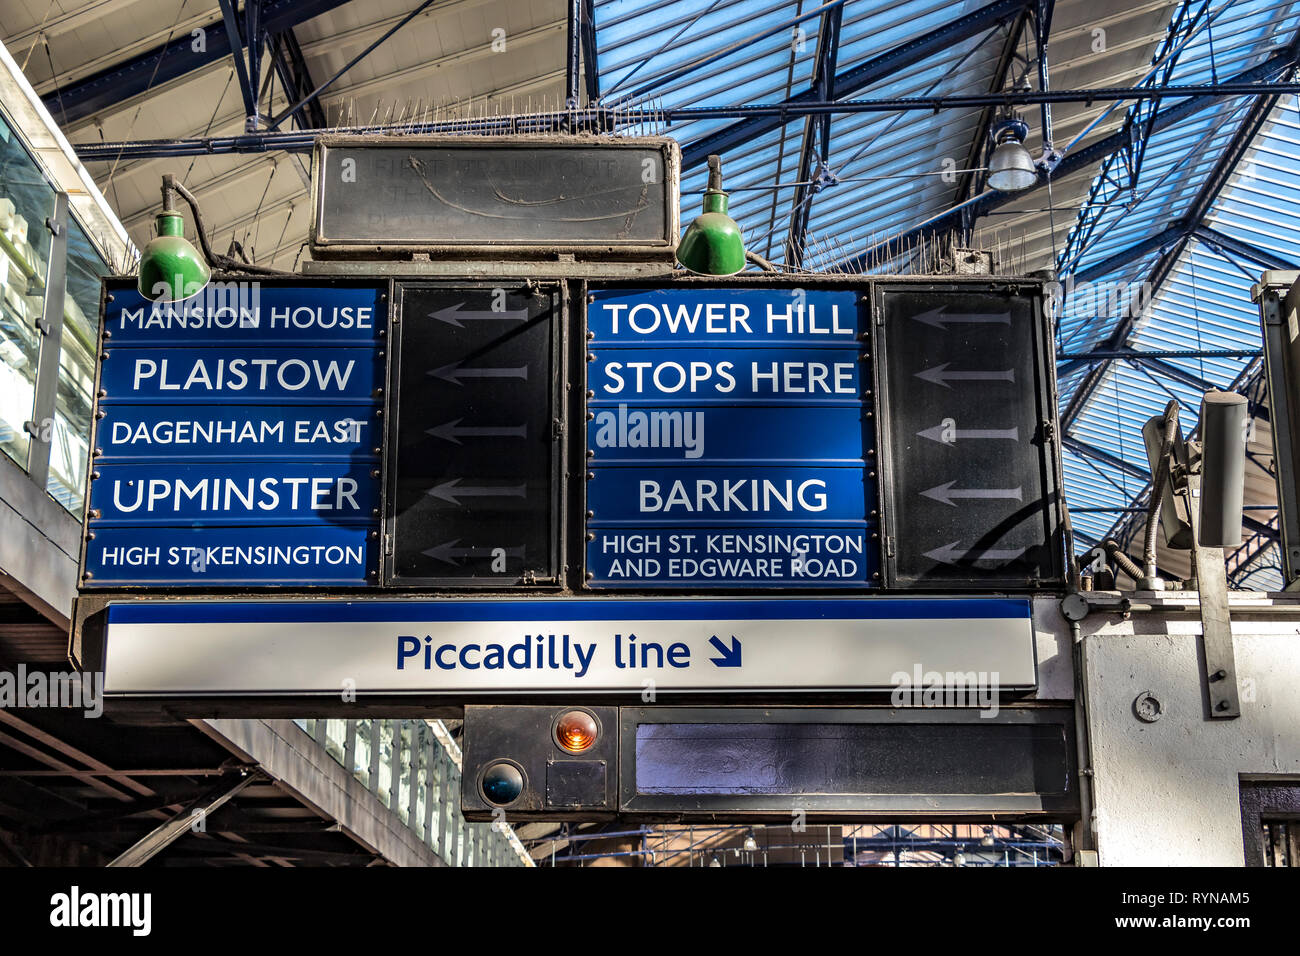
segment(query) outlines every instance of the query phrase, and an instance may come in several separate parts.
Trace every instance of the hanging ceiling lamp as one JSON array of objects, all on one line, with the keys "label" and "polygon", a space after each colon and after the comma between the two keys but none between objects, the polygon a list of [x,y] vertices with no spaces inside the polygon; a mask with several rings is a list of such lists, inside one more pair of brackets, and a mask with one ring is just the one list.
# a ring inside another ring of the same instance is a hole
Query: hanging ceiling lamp
[{"label": "hanging ceiling lamp", "polygon": [[989,161],[988,186],[1002,192],[1018,192],[1029,188],[1037,182],[1038,171],[1032,158],[1024,146],[1029,130],[1027,124],[1013,113],[1002,115],[991,129],[995,147]]},{"label": "hanging ceiling lamp", "polygon": [[175,210],[176,185],[173,176],[167,174],[162,181],[163,210],[156,217],[157,235],[146,244],[141,256],[137,287],[141,295],[150,300],[174,301],[191,297],[201,291],[210,280],[211,270],[206,260],[190,242],[184,238],[185,219]]},{"label": "hanging ceiling lamp", "polygon": [[[172,174],[164,174],[162,188],[163,210],[156,218],[158,235],[146,244],[140,260],[137,288],[146,299],[158,301],[174,301],[191,297],[201,292],[210,280],[213,268],[232,274],[283,276],[292,274],[213,253],[199,206],[192,192],[176,181]],[[176,196],[185,200],[193,213],[196,233],[202,253],[184,238],[184,220],[175,209]]]},{"label": "hanging ceiling lamp", "polygon": [[747,263],[742,233],[739,226],[728,214],[728,194],[722,191],[720,156],[710,155],[708,159],[709,176],[707,189],[704,195],[702,214],[694,219],[683,235],[677,250],[677,259],[686,269],[694,273],[713,276],[730,276],[742,271]]}]

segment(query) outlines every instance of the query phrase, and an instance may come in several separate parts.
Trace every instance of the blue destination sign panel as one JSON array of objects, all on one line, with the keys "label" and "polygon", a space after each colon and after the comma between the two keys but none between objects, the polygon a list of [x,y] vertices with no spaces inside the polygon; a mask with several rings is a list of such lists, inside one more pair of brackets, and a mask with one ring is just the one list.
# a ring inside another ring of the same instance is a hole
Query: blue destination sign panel
[{"label": "blue destination sign panel", "polygon": [[105,310],[106,345],[113,346],[176,347],[254,345],[288,345],[369,346],[388,322],[384,285],[318,287],[251,281],[213,281],[200,294],[178,303],[151,303],[132,288],[114,288]]},{"label": "blue destination sign panel", "polygon": [[863,582],[876,562],[868,562],[869,534],[862,528],[822,527],[814,530],[771,527],[759,530],[711,527],[684,531],[655,528],[606,529],[598,538],[600,548],[589,551],[589,569],[597,579],[612,579],[616,573],[623,584],[655,586],[671,580],[688,579],[699,584],[722,587],[752,585],[756,575],[769,583],[791,586],[827,586],[828,582]]},{"label": "blue destination sign panel", "polygon": [[724,467],[628,467],[603,468],[588,483],[588,507],[602,524],[661,524],[679,526],[729,522],[739,524],[805,524],[865,522],[864,508],[875,509],[874,490],[868,487],[862,468],[766,466]]},{"label": "blue destination sign panel", "polygon": [[600,399],[627,402],[728,402],[745,399],[857,404],[860,396],[858,349],[856,342],[848,349],[808,349],[692,348],[689,353],[665,355],[663,348],[618,348],[595,352],[596,358],[590,365],[589,382],[598,382]]},{"label": "blue destination sign panel", "polygon": [[304,403],[372,403],[383,381],[383,362],[375,348],[263,348],[259,347],[121,348],[114,345],[106,350],[101,366],[101,390],[107,393],[104,400],[176,404],[197,403],[299,402]]},{"label": "blue destination sign panel", "polygon": [[370,463],[260,462],[213,462],[106,464],[98,469],[100,477],[92,483],[90,502],[93,520],[99,524],[190,523],[217,524],[280,524],[301,521],[323,524],[369,524],[379,501],[379,480],[370,476],[374,469]]},{"label": "blue destination sign panel", "polygon": [[813,460],[859,464],[863,459],[862,409],[859,405],[812,408],[771,406],[753,404],[704,409],[686,409],[666,405],[593,408],[587,429],[587,441],[592,463],[645,461],[678,463],[701,460],[705,451],[705,421],[711,425],[706,446],[711,462],[768,460],[776,462],[771,435],[781,435],[779,452],[788,456],[788,464]]},{"label": "blue destination sign panel", "polygon": [[674,288],[599,290],[593,293],[595,299],[588,311],[588,329],[594,336],[590,344],[620,346],[636,344],[677,347],[687,345],[717,345],[729,348],[750,345],[764,347],[856,343],[858,330],[858,293],[849,290],[759,289],[727,288]]},{"label": "blue destination sign panel", "polygon": [[258,584],[293,585],[351,585],[365,583],[367,569],[373,567],[375,541],[366,527],[320,526],[289,529],[281,527],[258,528],[238,527],[104,527],[98,531],[86,559],[92,582],[129,580],[134,585],[169,585],[226,586],[246,584],[254,574]]},{"label": "blue destination sign panel", "polygon": [[868,311],[855,290],[726,288],[594,290],[589,299],[587,543],[587,580],[592,587],[869,587],[878,585],[878,516],[869,360],[863,341]]},{"label": "blue destination sign panel", "polygon": [[152,405],[103,404],[105,415],[98,423],[98,447],[104,452],[98,460],[105,462],[154,457],[176,459],[224,457],[259,458],[304,458],[312,460],[343,459],[377,461],[381,434],[379,419],[371,411],[355,406],[319,406],[288,408],[277,406],[219,406],[191,407],[180,415],[175,408]]},{"label": "blue destination sign panel", "polygon": [[387,283],[336,282],[312,285],[294,281],[266,280],[254,282],[213,282],[198,295],[179,303],[149,303],[126,283],[110,282],[106,302],[83,587],[158,586],[363,585],[375,582],[381,484],[379,472],[384,364],[383,344],[388,322]]}]

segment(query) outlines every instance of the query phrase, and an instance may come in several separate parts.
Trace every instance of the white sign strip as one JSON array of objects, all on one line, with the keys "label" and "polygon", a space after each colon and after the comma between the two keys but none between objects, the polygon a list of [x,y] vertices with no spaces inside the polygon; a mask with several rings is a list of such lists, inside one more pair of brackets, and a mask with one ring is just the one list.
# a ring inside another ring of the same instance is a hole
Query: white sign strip
[{"label": "white sign strip", "polygon": [[361,694],[639,692],[650,682],[661,691],[833,691],[935,686],[1027,689],[1036,686],[1034,639],[1029,616],[833,618],[746,617],[707,619],[564,620],[562,602],[534,602],[539,617],[528,620],[361,620],[204,621],[201,609],[182,620],[110,620],[106,638],[105,691],[117,695],[335,694],[351,687]]}]

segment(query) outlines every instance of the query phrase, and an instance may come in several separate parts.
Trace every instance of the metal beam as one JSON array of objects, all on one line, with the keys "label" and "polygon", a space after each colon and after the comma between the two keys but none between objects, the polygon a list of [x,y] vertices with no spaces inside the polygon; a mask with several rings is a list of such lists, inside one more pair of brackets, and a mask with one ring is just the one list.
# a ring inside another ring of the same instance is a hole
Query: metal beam
[{"label": "metal beam", "polygon": [[582,0],[583,17],[580,27],[581,47],[588,105],[595,103],[600,99],[600,88],[594,5],[594,0]]},{"label": "metal beam", "polygon": [[201,818],[211,814],[255,781],[262,779],[262,775],[255,772],[241,772],[233,784],[228,777],[197,800],[183,808],[109,863],[107,867],[134,867],[144,864],[191,829],[197,817]]},{"label": "metal beam", "polygon": [[271,129],[276,129],[288,118],[294,115],[306,105],[317,100],[321,93],[404,26],[432,4],[435,0],[425,0],[413,10],[386,31],[328,79],[314,88],[307,94],[288,107],[279,115],[272,120],[269,125]]},{"label": "metal beam", "polygon": [[[994,0],[996,1],[912,40],[907,41],[886,52],[834,77],[834,88],[839,96],[848,97],[914,64],[978,34],[1000,21],[1019,14],[1031,0]],[[788,122],[787,115],[777,114],[744,119],[682,148],[683,170],[703,162],[710,153],[724,155],[734,148],[776,129]],[[818,99],[816,88],[810,88],[784,101],[782,105],[794,107]]]},{"label": "metal beam", "polygon": [[[891,245],[912,245],[923,235],[942,234],[958,228],[964,215],[973,221],[1044,186],[1049,178],[1059,180],[1086,169],[1124,147],[1130,141],[1128,128],[1121,129],[1089,145],[1067,153],[1050,174],[1040,170],[1039,181],[1027,190],[1011,193],[989,190],[972,199],[951,208],[888,240]],[[1270,108],[1281,88],[1275,83],[1261,84],[1265,78],[1274,77],[1294,67],[1297,59],[1295,52],[1289,48],[1275,54],[1256,66],[1237,74],[1224,83],[1210,85],[1197,94],[1192,94],[1189,87],[1163,87],[1158,90],[1144,89],[1130,98],[1180,98],[1181,102],[1156,113],[1151,120],[1151,133],[1155,134],[1221,102],[1224,96],[1244,92],[1263,95]],[[860,268],[886,244],[882,241],[842,264],[847,269]],[[1041,96],[1037,94],[1023,94],[1023,99],[1009,94],[1012,102],[1038,102],[1043,97],[1060,102],[1059,94],[1052,92]],[[1196,222],[1196,218],[1189,216],[1189,221]]]},{"label": "metal beam", "polygon": [[1262,536],[1269,540],[1278,540],[1278,532],[1276,528],[1264,522],[1262,522],[1243,513],[1242,519],[1243,527],[1252,534]]},{"label": "metal beam", "polygon": [[1190,234],[1223,252],[1231,252],[1271,269],[1300,270],[1299,265],[1207,226],[1198,225],[1189,230],[1186,220],[1180,219],[1170,224],[1166,229],[1147,237],[1116,253],[1073,274],[1075,281],[1086,282],[1105,275],[1144,256],[1157,249],[1165,250],[1186,239]]},{"label": "metal beam", "polygon": [[[960,109],[989,105],[1112,100],[1175,98],[1193,102],[1233,95],[1272,97],[1284,94],[1300,94],[1300,82],[1207,84],[1163,88],[1158,91],[1138,87],[1051,91],[1041,94],[1035,91],[932,97],[911,97],[827,102],[811,101],[791,107],[782,103],[728,106],[626,108],[598,106],[577,110],[419,123],[381,124],[348,128],[349,132],[374,134],[399,133],[431,135],[445,133],[513,134],[557,131],[570,122],[589,128],[610,129],[644,123],[682,123],[704,119],[775,116],[783,123],[808,115]],[[310,151],[315,135],[298,132],[260,132],[238,136],[218,136],[182,139],[78,144],[75,148],[79,157],[87,161],[226,154],[235,152]],[[975,200],[947,210],[903,235],[936,232],[938,222],[961,214],[991,194],[986,192]],[[421,64],[347,89],[350,93],[427,69],[428,64]],[[488,94],[492,97],[508,91],[565,78],[563,69]],[[525,32],[539,37],[549,26]]]},{"label": "metal beam", "polygon": [[[285,92],[286,99],[290,102],[296,102],[315,86],[303,53],[294,31],[290,29],[270,36],[270,46],[273,66]],[[296,115],[296,120],[300,128],[324,128],[327,124],[325,113],[318,99],[312,99]]]},{"label": "metal beam", "polygon": [[[249,65],[257,48],[257,37],[248,37],[249,58],[247,63],[244,54],[244,38],[241,34],[234,0],[219,0],[224,29],[231,52],[245,109],[245,129],[251,132],[257,128],[258,100],[258,91],[254,82],[250,79]],[[255,4],[257,0],[250,0]]]},{"label": "metal beam", "polygon": [[579,106],[579,97],[581,77],[581,26],[583,15],[583,0],[569,0],[567,15],[566,48],[566,104],[570,109]]},{"label": "metal beam", "polygon": [[[1200,225],[1275,106],[1279,97],[1271,95],[1257,98],[1181,219],[1192,226]],[[1103,360],[1078,387],[1061,418],[1063,427],[1067,428],[1081,413],[1097,384],[1105,374],[1109,360]],[[1148,287],[1153,300],[1178,261],[1188,242],[1188,236],[1184,235],[1162,254],[1148,277]],[[1291,72],[1300,53],[1300,31],[1296,32],[1287,48],[1254,69],[1259,70],[1274,59],[1282,62],[1286,71]],[[1117,348],[1125,343],[1134,325],[1134,316],[1122,316],[1104,343],[1105,348]],[[1156,115],[1152,130],[1158,130],[1168,124],[1160,121],[1161,114],[1185,107],[1176,107]],[[1180,378],[1182,371],[1168,367],[1166,373]]]},{"label": "metal beam", "polygon": [[[796,177],[797,185],[793,196],[785,249],[785,264],[795,267],[802,267],[807,228],[814,196],[820,189],[820,183],[814,182],[814,153],[816,149],[819,168],[828,164],[831,114],[827,113],[806,118]],[[824,14],[820,25],[812,85],[819,100],[832,101],[835,96],[835,83],[843,8],[837,7]]]},{"label": "metal beam", "polygon": [[[1040,91],[1047,91],[1049,86],[1048,49],[1052,21],[1054,13],[1055,0],[1037,0],[1034,17],[1035,23],[1035,36],[1037,55],[1037,64],[1038,86]],[[1041,126],[1041,136],[1043,151],[1045,157],[1053,151],[1053,133],[1051,103],[1045,100],[1040,106]]]},{"label": "metal beam", "polygon": [[263,0],[244,0],[244,43],[247,53],[247,63],[253,107],[248,120],[248,129],[253,130],[258,128],[260,121],[261,62],[265,35],[261,21],[261,12]]},{"label": "metal beam", "polygon": [[1113,454],[1067,434],[1062,437],[1062,445],[1075,453],[1115,468],[1134,478],[1144,481],[1149,481],[1151,476],[1148,470],[1135,465]]},{"label": "metal beam", "polygon": [[1268,269],[1295,271],[1300,271],[1300,265],[1284,258],[1276,253],[1263,249],[1203,224],[1197,226],[1193,232],[1195,237],[1225,254],[1230,253],[1249,260]]},{"label": "metal beam", "polygon": [[[201,49],[194,49],[195,38],[187,33],[137,56],[105,69],[44,98],[45,106],[67,126],[148,90],[220,61],[232,53],[232,45],[218,18],[203,29],[204,42]],[[263,5],[261,21],[264,31],[279,33],[343,5],[348,0],[269,0]]]},{"label": "metal beam", "polygon": [[[1166,377],[1182,383],[1195,390],[1203,392],[1218,389],[1216,385],[1161,359],[1144,356],[1139,353],[1124,359],[1132,364],[1144,366],[1149,370],[1156,372]],[[1101,360],[1107,362],[1113,360]]]},{"label": "metal beam", "polygon": [[1200,359],[1209,358],[1255,358],[1263,353],[1258,349],[1168,349],[1156,350],[1120,349],[1110,350],[1098,348],[1087,352],[1071,353],[1057,353],[1056,358],[1059,363],[1063,362],[1068,364],[1058,365],[1058,373],[1067,374],[1086,364],[1104,359],[1149,358],[1161,359],[1178,358]]},{"label": "metal beam", "polygon": [[1089,282],[1096,278],[1107,275],[1116,270],[1148,255],[1155,250],[1166,250],[1176,243],[1182,242],[1188,234],[1186,226],[1180,221],[1121,250],[1096,263],[1074,273],[1073,278],[1079,282]]}]

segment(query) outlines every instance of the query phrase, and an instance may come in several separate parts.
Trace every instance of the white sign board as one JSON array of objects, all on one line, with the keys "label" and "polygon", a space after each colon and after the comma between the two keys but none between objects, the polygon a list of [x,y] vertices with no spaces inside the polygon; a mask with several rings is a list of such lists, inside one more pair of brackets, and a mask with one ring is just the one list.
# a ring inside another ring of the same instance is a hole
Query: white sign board
[{"label": "white sign board", "polygon": [[364,694],[587,693],[660,691],[831,692],[932,686],[1019,690],[1036,687],[1035,651],[1029,599],[876,599],[802,600],[534,600],[175,602],[116,603],[109,606],[105,656],[105,692],[111,695],[172,695],[336,694],[351,689]]}]

